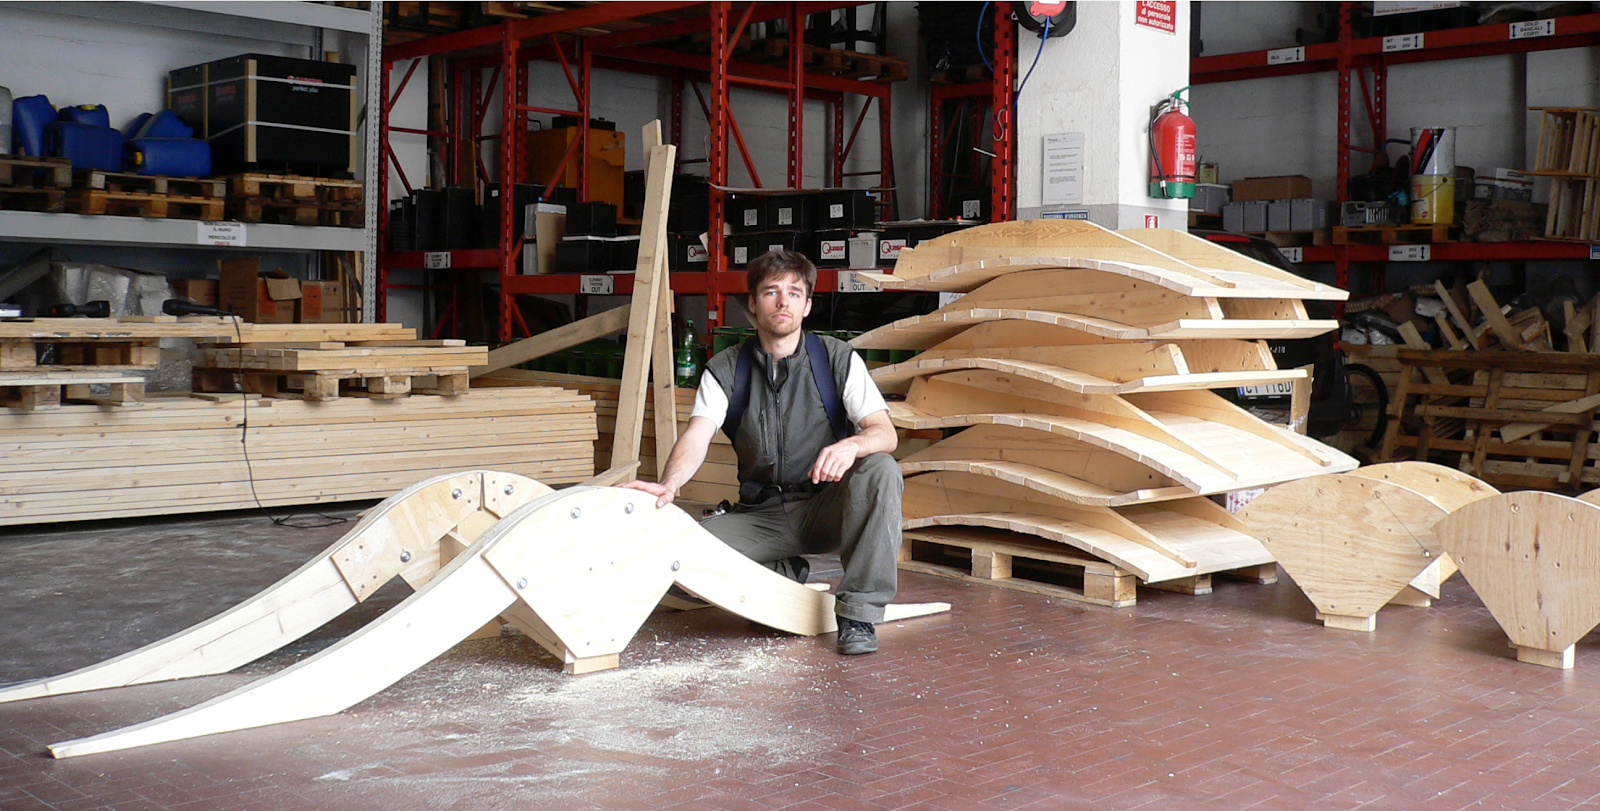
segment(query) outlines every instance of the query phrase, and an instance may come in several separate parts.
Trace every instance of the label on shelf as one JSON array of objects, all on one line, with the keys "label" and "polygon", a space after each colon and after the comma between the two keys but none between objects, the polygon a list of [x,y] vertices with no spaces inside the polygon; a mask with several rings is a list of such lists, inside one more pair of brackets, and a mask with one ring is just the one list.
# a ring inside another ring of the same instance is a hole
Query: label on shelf
[{"label": "label on shelf", "polygon": [[1591,244],[1590,246],[1589,255],[1591,260],[1600,260],[1600,244]]},{"label": "label on shelf", "polygon": [[979,219],[981,216],[981,199],[962,200],[962,217],[965,219]]},{"label": "label on shelf", "polygon": [[938,293],[938,306],[943,307],[967,295],[963,292],[954,292],[942,291]]},{"label": "label on shelf", "polygon": [[613,277],[606,275],[580,275],[579,292],[584,294],[601,295],[611,295],[614,291],[614,282]]},{"label": "label on shelf", "polygon": [[844,204],[830,204],[828,217],[832,220],[842,219],[844,216]]},{"label": "label on shelf", "polygon": [[1424,48],[1424,33],[1419,33],[1384,37],[1382,41],[1382,52],[1395,52],[1413,50],[1419,50]]},{"label": "label on shelf", "polygon": [[884,239],[879,241],[878,246],[878,257],[879,261],[885,263],[897,260],[900,250],[906,247],[907,239]]},{"label": "label on shelf", "polygon": [[1431,253],[1431,245],[1389,245],[1388,257],[1389,261],[1400,262],[1423,262],[1430,261]]},{"label": "label on shelf", "polygon": [[1268,66],[1305,62],[1305,49],[1302,45],[1298,47],[1271,50],[1267,50],[1267,62]]},{"label": "label on shelf", "polygon": [[837,276],[836,291],[842,293],[864,293],[875,292],[877,288],[860,279],[858,273],[854,271],[838,271]]},{"label": "label on shelf", "polygon": [[213,221],[199,221],[198,226],[197,244],[218,247],[246,247],[247,243],[245,225],[241,222]]},{"label": "label on shelf", "polygon": [[423,253],[423,267],[426,269],[448,269],[452,267],[452,254],[448,251],[432,251]]},{"label": "label on shelf", "polygon": [[1521,39],[1552,36],[1555,34],[1555,19],[1543,19],[1509,24],[1509,39]]},{"label": "label on shelf", "polygon": [[1279,249],[1283,256],[1291,263],[1298,264],[1303,262],[1303,249],[1300,247],[1284,247]]}]

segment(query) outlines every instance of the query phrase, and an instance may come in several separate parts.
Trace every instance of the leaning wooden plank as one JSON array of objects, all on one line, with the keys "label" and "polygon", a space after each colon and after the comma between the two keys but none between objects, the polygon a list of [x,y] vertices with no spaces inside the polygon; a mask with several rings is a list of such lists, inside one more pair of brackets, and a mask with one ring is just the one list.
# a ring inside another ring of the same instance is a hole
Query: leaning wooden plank
[{"label": "leaning wooden plank", "polygon": [[[675,397],[676,375],[672,329],[672,316],[675,300],[670,285],[671,275],[664,266],[657,269],[657,277],[661,286],[658,309],[655,319],[656,331],[652,344],[651,365],[652,382],[651,391],[654,408],[654,437],[668,450],[676,442],[678,428]],[[642,143],[646,156],[655,155],[654,150],[663,143],[661,121],[657,119],[644,126]],[[668,457],[667,450],[663,450],[657,455],[656,476],[658,480],[664,476]],[[658,263],[664,265],[667,260],[666,252],[659,252]]]},{"label": "leaning wooden plank", "polygon": [[[1524,422],[1504,424],[1499,430],[1503,442],[1514,442],[1551,427],[1554,423]],[[1557,404],[1541,411],[1555,414],[1579,414],[1600,408],[1600,395],[1592,395],[1569,402]]]},{"label": "leaning wooden plank", "polygon": [[1526,491],[1498,495],[1469,504],[1440,520],[1434,533],[1517,649],[1518,661],[1565,669],[1574,666],[1574,644],[1600,623],[1600,592],[1593,585],[1600,577],[1600,560],[1595,556],[1593,539],[1600,535],[1600,508],[1586,501],[1543,492]]},{"label": "leaning wooden plank", "polygon": [[1477,280],[1467,285],[1467,289],[1474,302],[1482,312],[1494,335],[1505,346],[1512,349],[1523,349],[1524,345],[1518,333],[1510,324],[1502,313],[1500,306],[1482,280]]},{"label": "leaning wooden plank", "polygon": [[650,362],[659,312],[662,281],[666,276],[663,257],[667,249],[666,226],[676,148],[670,145],[654,147],[649,157],[646,199],[628,333],[628,348],[624,356],[617,431],[612,456],[612,465],[637,461]]},{"label": "leaning wooden plank", "polygon": [[1467,342],[1475,349],[1480,349],[1480,338],[1473,328],[1473,324],[1464,314],[1458,301],[1449,289],[1440,281],[1434,281],[1434,288],[1441,299],[1450,315],[1462,331]]},{"label": "leaning wooden plank", "polygon": [[624,329],[628,326],[632,305],[626,304],[520,341],[489,351],[487,365],[471,367],[470,374],[475,378],[566,349]]}]

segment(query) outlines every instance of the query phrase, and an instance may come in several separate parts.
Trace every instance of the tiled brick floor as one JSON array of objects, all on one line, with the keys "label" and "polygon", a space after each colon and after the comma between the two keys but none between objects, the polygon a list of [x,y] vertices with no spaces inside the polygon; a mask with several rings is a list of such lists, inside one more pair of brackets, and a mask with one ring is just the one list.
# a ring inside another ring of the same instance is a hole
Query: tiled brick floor
[{"label": "tiled brick floor", "polygon": [[[1459,577],[1433,609],[1386,608],[1373,635],[1327,630],[1312,622],[1312,607],[1287,579],[1272,587],[1221,581],[1208,597],[1143,591],[1135,608],[1111,610],[905,573],[903,601],[950,600],[953,613],[881,626],[882,653],[847,660],[832,653],[832,638],[806,639],[766,631],[715,610],[655,614],[634,640],[619,671],[564,677],[555,660],[518,636],[466,643],[380,694],[336,716],[57,762],[44,754],[46,744],[110,730],[198,703],[313,654],[405,596],[398,585],[291,648],[229,675],[0,705],[0,809],[272,811],[307,809],[1123,809],[1562,809],[1600,806],[1600,646],[1580,642],[1577,670],[1563,672],[1517,663],[1493,619]],[[47,676],[107,658],[201,620],[271,583],[346,529],[284,530],[252,515],[0,534],[0,683]]]}]

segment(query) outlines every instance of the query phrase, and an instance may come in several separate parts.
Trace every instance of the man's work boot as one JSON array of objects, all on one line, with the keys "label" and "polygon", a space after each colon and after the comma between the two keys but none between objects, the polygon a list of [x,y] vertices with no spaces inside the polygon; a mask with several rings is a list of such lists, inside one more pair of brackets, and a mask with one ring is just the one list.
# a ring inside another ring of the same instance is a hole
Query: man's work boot
[{"label": "man's work boot", "polygon": [[802,556],[794,556],[779,562],[777,571],[800,584],[806,584],[810,570],[809,562]]},{"label": "man's work boot", "polygon": [[837,649],[841,655],[858,655],[876,652],[879,647],[873,624],[854,620],[838,616]]}]

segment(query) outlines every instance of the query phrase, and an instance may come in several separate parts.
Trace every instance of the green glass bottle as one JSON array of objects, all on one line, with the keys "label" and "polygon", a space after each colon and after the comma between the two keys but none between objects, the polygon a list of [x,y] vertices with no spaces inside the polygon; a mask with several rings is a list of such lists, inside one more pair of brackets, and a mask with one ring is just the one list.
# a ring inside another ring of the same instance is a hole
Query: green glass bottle
[{"label": "green glass bottle", "polygon": [[695,340],[692,320],[687,320],[685,329],[681,336],[675,351],[675,386],[679,388],[694,388],[697,384],[699,373]]}]

